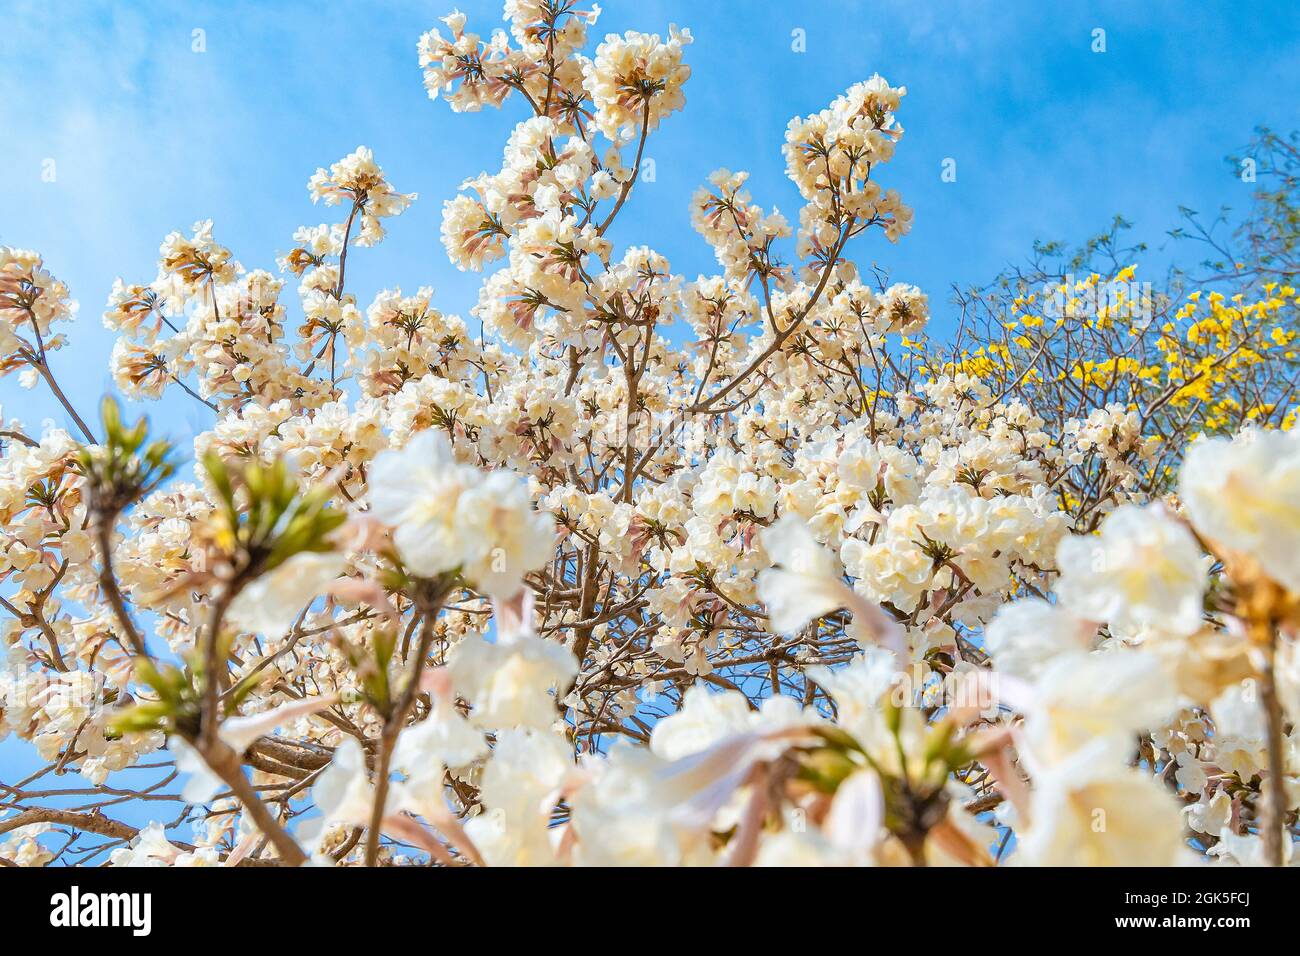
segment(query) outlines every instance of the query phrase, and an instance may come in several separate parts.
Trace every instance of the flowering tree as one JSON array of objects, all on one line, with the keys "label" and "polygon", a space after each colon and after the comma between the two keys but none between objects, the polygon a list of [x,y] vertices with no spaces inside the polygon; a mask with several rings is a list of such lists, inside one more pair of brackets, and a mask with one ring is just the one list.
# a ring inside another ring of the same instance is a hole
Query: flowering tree
[{"label": "flowering tree", "polygon": [[[5,663],[0,731],[29,739],[53,772],[78,771],[95,802],[65,809],[31,779],[1,785],[0,858],[23,865],[110,859],[114,864],[911,864],[1173,864],[1198,855],[1238,864],[1289,860],[1299,804],[1300,442],[1294,437],[1296,289],[1272,282],[1234,300],[1090,294],[1132,272],[1049,282],[945,342],[929,340],[926,294],[859,274],[851,249],[908,233],[912,211],[878,181],[904,133],[895,116],[906,91],[875,76],[788,127],[783,154],[803,201],[796,225],[752,200],[743,174],[719,170],[691,201],[691,223],[717,255],[718,273],[688,281],[648,245],[617,250],[606,234],[635,192],[647,138],[685,104],[687,32],[611,34],[584,56],[595,15],[566,0],[508,0],[504,30],[484,41],[455,13],[418,44],[426,88],[457,111],[520,110],[498,172],[473,178],[443,207],[442,240],[453,265],[487,273],[476,309],[483,336],[435,307],[430,289],[383,291],[363,310],[347,287],[347,265],[417,198],[397,191],[364,146],[309,179],[310,196],[338,214],[298,230],[276,273],[243,268],[205,222],[165,239],[152,283],[116,282],[103,321],[120,334],[110,365],[123,396],[152,400],[179,390],[213,412],[186,476],[172,447],[106,401],[97,427],[68,404],[51,363],[74,304],[35,252],[0,249],[0,368],[53,390],[77,428],[35,434],[6,421],[0,479]],[[128,798],[180,801],[144,830],[113,819],[110,806]],[[302,319],[291,333],[283,285],[295,276]]]}]

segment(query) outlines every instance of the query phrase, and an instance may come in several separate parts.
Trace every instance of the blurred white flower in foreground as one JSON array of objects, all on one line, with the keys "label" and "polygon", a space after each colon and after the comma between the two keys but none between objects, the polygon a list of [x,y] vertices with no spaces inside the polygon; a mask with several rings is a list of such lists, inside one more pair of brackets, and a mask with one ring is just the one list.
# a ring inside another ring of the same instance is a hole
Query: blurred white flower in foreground
[{"label": "blurred white flower in foreground", "polygon": [[877,604],[865,599],[845,583],[840,563],[832,553],[817,542],[807,524],[797,516],[786,514],[760,532],[760,539],[769,557],[777,566],[761,570],[756,577],[756,590],[769,613],[769,629],[775,633],[788,634],[798,630],[811,621],[840,608],[852,611],[854,632],[863,637],[887,647],[901,659],[907,654],[906,634]]},{"label": "blurred white flower in foreground", "polygon": [[1198,531],[1211,542],[1253,558],[1269,576],[1292,591],[1300,592],[1300,433],[1254,430],[1241,433],[1232,439],[1215,438],[1198,441],[1189,448],[1181,471],[1179,491],[1184,507]]},{"label": "blurred white flower in foreground", "polygon": [[1028,827],[1021,840],[1017,861],[1040,866],[1173,866],[1190,856],[1183,842],[1183,829],[1179,804],[1165,786],[1147,774],[1109,759],[1105,742],[1076,752],[1071,759],[1036,776]]},{"label": "blurred white flower in foreground", "polygon": [[798,630],[811,620],[844,606],[846,588],[836,558],[816,541],[805,522],[791,515],[785,515],[760,533],[760,539],[768,555],[781,565],[761,571],[757,577],[758,594],[768,610],[771,629],[778,633],[789,633]]},{"label": "blurred white flower in foreground", "polygon": [[1193,633],[1201,624],[1203,595],[1208,577],[1208,563],[1192,534],[1160,508],[1123,505],[1107,516],[1096,536],[1072,536],[1061,540],[1056,557],[1061,576],[1056,589],[1062,603],[1080,617],[1125,629],[1151,628],[1183,635]]},{"label": "blurred white flower in foreground", "polygon": [[985,629],[985,644],[995,663],[999,674],[1032,681],[1054,660],[1071,651],[1087,650],[1096,632],[1096,625],[1081,620],[1061,606],[1039,598],[1029,598],[1001,606]]},{"label": "blurred white flower in foreground", "polygon": [[240,591],[232,603],[227,616],[232,623],[246,631],[260,633],[268,637],[278,637],[288,632],[309,602],[325,591],[334,580],[344,573],[347,563],[342,554],[305,552],[295,555],[271,571],[255,579]]}]

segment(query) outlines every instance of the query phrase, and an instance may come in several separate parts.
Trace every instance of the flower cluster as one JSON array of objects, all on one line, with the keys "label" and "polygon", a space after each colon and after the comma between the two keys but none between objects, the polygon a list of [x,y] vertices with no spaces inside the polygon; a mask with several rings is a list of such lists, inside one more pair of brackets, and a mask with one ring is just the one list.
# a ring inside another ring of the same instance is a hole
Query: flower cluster
[{"label": "flower cluster", "polygon": [[66,336],[54,330],[53,324],[74,319],[78,306],[70,297],[67,287],[47,271],[40,255],[32,251],[2,246],[0,250],[0,376],[21,368],[20,383],[28,389],[36,384],[39,370],[44,368],[46,352],[63,348],[67,343]]}]

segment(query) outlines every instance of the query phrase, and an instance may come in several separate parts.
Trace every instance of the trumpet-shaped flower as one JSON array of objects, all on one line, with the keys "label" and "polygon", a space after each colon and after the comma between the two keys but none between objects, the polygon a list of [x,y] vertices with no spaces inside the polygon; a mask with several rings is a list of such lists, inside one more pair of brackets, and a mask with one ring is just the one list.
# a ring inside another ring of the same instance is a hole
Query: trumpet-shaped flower
[{"label": "trumpet-shaped flower", "polygon": [[1230,440],[1219,438],[1199,440],[1188,451],[1181,470],[1179,492],[1185,508],[1197,530],[1210,541],[1256,560],[1268,576],[1293,591],[1300,592],[1300,433],[1256,430],[1243,433]]},{"label": "trumpet-shaped flower", "polygon": [[1208,580],[1208,564],[1190,531],[1158,508],[1123,505],[1103,520],[1099,535],[1066,537],[1058,546],[1057,561],[1061,576],[1056,589],[1062,604],[1080,617],[1125,629],[1151,628],[1180,635],[1192,634],[1201,625],[1203,594]]},{"label": "trumpet-shaped flower", "polygon": [[393,538],[403,562],[417,575],[432,576],[459,568],[467,579],[488,594],[508,599],[520,589],[523,575],[541,566],[551,555],[555,535],[550,518],[533,510],[525,485],[514,475],[500,470],[485,474],[475,467],[457,463],[445,436],[431,429],[418,433],[403,449],[379,454],[370,469],[371,514],[393,527]]}]

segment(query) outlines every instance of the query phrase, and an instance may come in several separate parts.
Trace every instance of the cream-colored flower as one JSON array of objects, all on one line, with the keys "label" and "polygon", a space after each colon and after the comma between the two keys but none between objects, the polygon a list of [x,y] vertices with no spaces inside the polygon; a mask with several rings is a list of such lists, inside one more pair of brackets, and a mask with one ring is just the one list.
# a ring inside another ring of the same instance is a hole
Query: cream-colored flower
[{"label": "cream-colored flower", "polygon": [[353,737],[345,737],[334,753],[331,763],[312,786],[311,795],[316,808],[320,811],[318,816],[304,821],[297,827],[297,836],[309,850],[315,850],[332,825],[339,824],[358,826],[368,825],[374,798],[374,788],[368,777],[365,755],[359,743]]},{"label": "cream-colored flower", "polygon": [[478,635],[469,636],[456,645],[449,654],[447,667],[456,693],[472,704],[471,720],[484,729],[506,729],[518,727],[547,729],[562,716],[552,689],[563,692],[578,670],[573,654],[560,643],[527,633],[501,637],[494,643]]},{"label": "cream-colored flower", "polygon": [[1081,620],[1060,605],[1037,598],[1029,598],[1001,606],[985,629],[985,644],[999,673],[1032,682],[1053,660],[1072,651],[1087,650],[1096,632],[1096,626]]},{"label": "cream-colored flower", "polygon": [[743,694],[727,691],[712,693],[699,683],[688,688],[678,712],[656,723],[651,739],[651,752],[667,760],[672,760],[702,751],[727,736],[747,730],[751,725],[751,712],[748,701]]},{"label": "cream-colored flower", "polygon": [[1123,762],[1132,754],[1136,733],[1153,729],[1177,713],[1180,697],[1157,657],[1140,650],[1124,649],[1097,653],[1076,652],[1063,653],[1041,670],[1026,702],[1017,701],[1017,708],[1026,711],[1024,738],[1028,746],[1028,756],[1035,766],[1060,764],[1089,746],[1105,746],[1117,761]]},{"label": "cream-colored flower", "polygon": [[848,588],[843,582],[842,573],[834,556],[817,542],[805,523],[797,517],[786,514],[760,533],[765,552],[780,566],[761,571],[757,578],[758,596],[768,609],[770,628],[777,633],[792,633],[812,620],[846,605]]},{"label": "cream-colored flower", "polygon": [[151,822],[137,833],[128,846],[113,851],[109,860],[109,865],[115,867],[159,867],[174,863],[183,851],[166,838],[164,825],[159,822]]},{"label": "cream-colored flower", "polygon": [[685,102],[683,87],[691,72],[690,67],[683,62],[683,47],[693,42],[690,31],[673,27],[666,42],[658,36],[629,31],[623,35],[609,34],[597,48],[595,58],[584,65],[584,84],[596,107],[595,123],[609,139],[619,141],[640,127],[643,117],[648,117],[648,129],[654,130],[662,118],[681,108]]},{"label": "cream-colored flower", "polygon": [[1208,578],[1208,563],[1191,532],[1159,508],[1125,505],[1116,509],[1103,522],[1096,536],[1073,536],[1062,539],[1056,554],[1061,577],[1055,589],[1062,604],[1079,617],[1125,629],[1151,628],[1179,635],[1191,634],[1201,626],[1203,597]]},{"label": "cream-colored flower", "polygon": [[1269,576],[1292,591],[1300,592],[1300,432],[1250,430],[1230,439],[1205,439],[1193,444],[1187,453],[1180,474],[1179,495],[1195,528],[1211,542],[1257,561]]},{"label": "cream-colored flower", "polygon": [[346,560],[342,555],[332,552],[321,553],[305,552],[293,556],[269,572],[258,577],[240,591],[229,608],[228,619],[241,629],[274,638],[286,634],[312,600],[325,591],[345,570]]},{"label": "cream-colored flower", "polygon": [[486,754],[488,749],[485,736],[458,712],[451,695],[435,695],[434,709],[425,719],[403,731],[394,750],[393,765],[411,778],[437,777],[440,782],[443,767],[458,768],[466,766]]},{"label": "cream-colored flower", "polygon": [[473,584],[488,594],[507,599],[519,591],[523,575],[541,566],[551,556],[555,533],[548,517],[533,510],[526,488],[517,476],[501,470],[485,474],[475,467],[456,463],[445,435],[431,429],[418,433],[402,450],[380,453],[371,466],[369,480],[372,515],[393,527],[394,542],[404,563],[414,573],[428,577],[457,569]]},{"label": "cream-colored flower", "polygon": [[1188,854],[1184,841],[1180,805],[1165,787],[1149,774],[1113,760],[1105,745],[1082,749],[1069,760],[1035,776],[1030,824],[1021,836],[1017,861],[1038,866],[1171,866],[1184,862]]}]

